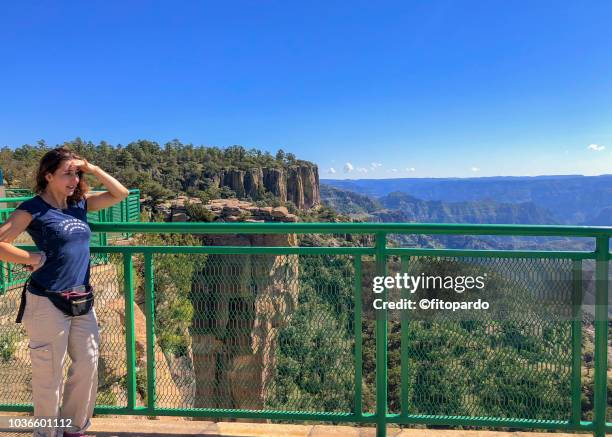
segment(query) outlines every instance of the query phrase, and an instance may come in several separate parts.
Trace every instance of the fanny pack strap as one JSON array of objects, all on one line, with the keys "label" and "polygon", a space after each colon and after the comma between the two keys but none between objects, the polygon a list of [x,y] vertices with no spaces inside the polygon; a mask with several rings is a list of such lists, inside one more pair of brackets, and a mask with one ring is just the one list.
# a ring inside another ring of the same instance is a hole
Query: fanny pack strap
[{"label": "fanny pack strap", "polygon": [[22,290],[20,303],[16,320],[16,323],[21,323],[24,314],[26,303],[26,294],[27,288],[31,280],[31,275],[26,281],[24,285]]}]

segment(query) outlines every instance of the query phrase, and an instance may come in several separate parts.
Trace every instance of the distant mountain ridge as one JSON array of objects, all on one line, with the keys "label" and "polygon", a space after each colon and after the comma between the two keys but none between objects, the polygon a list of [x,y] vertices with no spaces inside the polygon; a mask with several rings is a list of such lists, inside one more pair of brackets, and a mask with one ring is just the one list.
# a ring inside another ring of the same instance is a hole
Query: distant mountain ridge
[{"label": "distant mountain ridge", "polygon": [[556,224],[554,217],[547,209],[538,207],[534,202],[512,203],[501,203],[489,200],[456,202],[431,201],[421,200],[403,192],[394,192],[377,200],[387,209],[373,213],[376,217],[381,217],[382,221],[451,223],[500,224]]},{"label": "distant mountain ridge", "polygon": [[612,206],[612,175],[591,176],[569,175],[524,177],[448,178],[361,179],[355,180],[344,180],[322,179],[320,183],[375,198],[380,198],[399,191],[424,201],[459,202],[471,202],[490,201],[499,203],[518,204],[532,203],[538,208],[547,209],[553,223],[580,225],[612,225],[612,216],[602,215],[603,210]]},{"label": "distant mountain ridge", "polygon": [[[337,211],[360,221],[372,222],[401,223],[413,222],[420,223],[529,224],[559,224],[549,210],[541,207],[532,202],[512,203],[502,203],[490,200],[451,202],[422,200],[403,192],[394,192],[376,199],[344,189],[321,184],[321,198],[323,203]],[[429,248],[442,247],[458,249],[555,250],[592,250],[592,242],[573,238],[489,236],[451,235],[420,235],[400,234],[391,238],[404,247],[414,247]]]},{"label": "distant mountain ridge", "polygon": [[514,203],[501,203],[489,200],[458,202],[428,201],[420,199],[400,191],[375,199],[368,196],[322,184],[321,189],[322,198],[325,203],[340,213],[355,216],[360,216],[369,221],[396,222],[443,223],[508,224],[558,224],[548,209],[538,207],[532,202]]},{"label": "distant mountain ridge", "polygon": [[383,208],[383,205],[377,200],[367,196],[347,190],[333,187],[333,186],[322,184],[320,186],[320,195],[322,200],[336,211],[342,214],[352,215],[357,214],[374,212]]}]

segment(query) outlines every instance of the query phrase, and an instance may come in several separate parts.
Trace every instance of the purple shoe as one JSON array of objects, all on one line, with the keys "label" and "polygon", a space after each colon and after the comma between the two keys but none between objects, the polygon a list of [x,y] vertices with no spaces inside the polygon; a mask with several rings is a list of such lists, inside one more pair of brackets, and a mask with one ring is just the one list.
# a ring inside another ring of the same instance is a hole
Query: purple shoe
[{"label": "purple shoe", "polygon": [[70,432],[64,432],[63,435],[65,437],[86,437],[85,434],[84,434],[80,432],[76,432],[72,433]]}]

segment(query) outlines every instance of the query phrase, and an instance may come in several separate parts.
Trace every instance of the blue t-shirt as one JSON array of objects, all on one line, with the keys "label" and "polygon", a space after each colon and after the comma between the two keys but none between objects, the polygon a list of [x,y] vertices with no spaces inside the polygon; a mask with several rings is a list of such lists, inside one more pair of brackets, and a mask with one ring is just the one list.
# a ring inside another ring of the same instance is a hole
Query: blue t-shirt
[{"label": "blue t-shirt", "polygon": [[47,259],[44,265],[32,274],[33,280],[49,291],[60,291],[76,286],[89,284],[90,241],[91,231],[87,222],[87,200],[83,199],[69,204],[67,209],[55,208],[46,202],[38,195],[18,205],[17,209],[25,210],[31,214],[33,219],[26,230],[38,248],[46,254]]}]

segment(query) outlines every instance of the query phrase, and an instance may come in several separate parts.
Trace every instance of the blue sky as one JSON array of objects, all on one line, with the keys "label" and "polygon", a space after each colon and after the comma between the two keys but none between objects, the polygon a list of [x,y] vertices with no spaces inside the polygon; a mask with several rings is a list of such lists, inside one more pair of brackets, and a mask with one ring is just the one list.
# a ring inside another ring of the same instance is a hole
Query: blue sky
[{"label": "blue sky", "polygon": [[94,2],[5,2],[0,19],[0,145],[13,147],[43,139],[52,145],[79,136],[86,140],[125,144],[143,138],[163,143],[175,138],[196,144],[223,146],[239,144],[275,152],[279,148],[319,164],[322,177],[348,178],[419,177],[612,173],[612,2],[465,0],[443,1],[260,1],[224,2],[114,1]]}]

